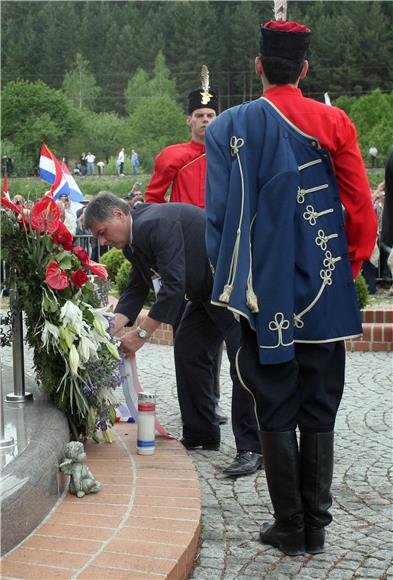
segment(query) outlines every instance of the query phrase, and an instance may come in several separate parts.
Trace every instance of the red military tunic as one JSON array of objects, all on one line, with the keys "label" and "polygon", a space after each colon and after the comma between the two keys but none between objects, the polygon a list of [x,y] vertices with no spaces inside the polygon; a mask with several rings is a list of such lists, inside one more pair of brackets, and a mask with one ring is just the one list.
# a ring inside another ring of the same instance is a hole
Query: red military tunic
[{"label": "red military tunic", "polygon": [[[305,133],[318,139],[322,146],[330,151],[340,194],[341,202],[347,212],[346,231],[348,242],[348,247],[354,278],[358,275],[363,261],[368,260],[376,241],[376,224],[375,215],[372,208],[370,188],[366,172],[357,142],[356,128],[344,112],[336,107],[330,107],[311,99],[303,97],[300,89],[286,85],[276,86],[264,92],[263,96],[270,101],[298,128]],[[368,220],[363,219],[368,214]]]},{"label": "red military tunic", "polygon": [[172,188],[169,201],[187,203],[204,208],[205,206],[205,188],[206,162],[205,145],[192,140],[186,143],[172,145],[163,149],[157,156],[155,161],[153,174],[147,187],[145,194],[145,201],[148,203],[164,203],[167,190],[172,184]]}]

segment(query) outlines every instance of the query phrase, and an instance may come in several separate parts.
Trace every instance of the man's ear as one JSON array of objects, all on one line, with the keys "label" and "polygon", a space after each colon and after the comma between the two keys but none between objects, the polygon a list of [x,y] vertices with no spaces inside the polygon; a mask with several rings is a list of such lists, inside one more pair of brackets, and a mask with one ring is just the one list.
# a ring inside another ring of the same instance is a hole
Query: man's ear
[{"label": "man's ear", "polygon": [[264,72],[263,65],[260,55],[255,58],[255,69],[256,73],[260,78]]},{"label": "man's ear", "polygon": [[303,64],[303,66],[300,75],[300,80],[303,80],[307,75],[309,67],[309,61],[307,60],[305,60]]},{"label": "man's ear", "polygon": [[191,127],[191,123],[192,119],[191,115],[188,115],[186,118],[186,123],[188,127]]},{"label": "man's ear", "polygon": [[120,218],[120,219],[124,218],[125,215],[122,209],[116,207],[112,209],[112,214],[113,218]]}]

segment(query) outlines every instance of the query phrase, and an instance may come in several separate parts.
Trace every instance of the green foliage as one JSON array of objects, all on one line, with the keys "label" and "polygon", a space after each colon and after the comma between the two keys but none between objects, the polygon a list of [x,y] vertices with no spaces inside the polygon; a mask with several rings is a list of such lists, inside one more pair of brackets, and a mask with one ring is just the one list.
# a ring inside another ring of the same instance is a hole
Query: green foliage
[{"label": "green foliage", "polygon": [[126,110],[130,116],[142,102],[145,99],[149,97],[162,96],[166,95],[172,98],[176,97],[176,88],[175,81],[170,78],[170,72],[166,64],[164,54],[160,49],[155,61],[155,65],[152,78],[149,79],[148,75],[144,69],[138,68],[134,76],[129,81],[125,92],[126,102]]},{"label": "green foliage", "polygon": [[367,285],[362,273],[360,273],[356,280],[355,286],[358,303],[360,309],[364,309],[367,305],[369,301],[369,293]]},{"label": "green foliage", "polygon": [[55,154],[61,157],[63,144],[77,129],[80,121],[79,114],[72,107],[62,92],[48,87],[45,83],[38,81],[34,83],[22,80],[7,83],[2,92],[2,136],[14,144],[25,158],[37,163],[42,142],[48,143]]},{"label": "green foliage", "polygon": [[128,283],[129,276],[132,268],[131,263],[127,260],[125,259],[118,272],[116,276],[116,285],[120,296],[125,289]]},{"label": "green foliage", "polygon": [[110,157],[124,146],[125,132],[125,121],[114,113],[99,113],[88,112],[84,114],[83,122],[84,144],[84,150],[93,152],[96,156],[96,161],[102,159],[108,162]]},{"label": "green foliage", "polygon": [[164,147],[174,143],[183,142],[190,138],[189,130],[185,122],[185,114],[181,107],[167,95],[147,98],[139,104],[134,112],[127,120],[127,126],[128,142],[133,143],[146,170],[151,171],[155,157]]},{"label": "green foliage", "polygon": [[125,259],[123,252],[120,250],[115,248],[111,248],[110,250],[102,255],[99,261],[105,265],[108,272],[109,279],[114,282],[116,281],[116,277],[120,268],[122,265]]},{"label": "green foliage", "polygon": [[335,100],[333,105],[343,108],[357,127],[360,150],[367,166],[370,162],[368,151],[369,147],[374,144],[377,148],[379,153],[379,164],[383,167],[393,144],[392,134],[393,120],[393,93],[383,93],[377,89],[370,94],[357,98],[342,97]]},{"label": "green foliage", "polygon": [[34,167],[34,163],[28,156],[24,155],[18,147],[11,141],[7,139],[2,139],[2,155],[6,155],[10,157],[13,161],[13,171],[12,176],[20,176],[29,175],[33,174]]},{"label": "green foliage", "polygon": [[74,67],[65,73],[63,84],[63,90],[65,94],[76,108],[93,110],[97,99],[101,93],[101,89],[97,85],[96,80],[89,70],[89,62],[78,52],[76,56]]}]

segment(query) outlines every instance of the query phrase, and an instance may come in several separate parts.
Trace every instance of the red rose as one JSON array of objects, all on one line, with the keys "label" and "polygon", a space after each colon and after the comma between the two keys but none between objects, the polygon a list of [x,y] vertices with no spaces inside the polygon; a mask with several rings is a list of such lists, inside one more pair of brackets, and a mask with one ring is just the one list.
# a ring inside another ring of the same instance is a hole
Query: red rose
[{"label": "red rose", "polygon": [[73,236],[64,223],[60,222],[56,231],[52,237],[53,243],[58,244],[63,246],[64,250],[72,250],[73,246]]},{"label": "red rose", "polygon": [[35,203],[31,211],[31,226],[33,230],[46,231],[51,234],[57,230],[60,222],[60,211],[55,202],[51,197],[45,196]]},{"label": "red rose", "polygon": [[87,252],[82,247],[78,246],[74,246],[72,250],[75,256],[79,259],[82,264],[86,264],[89,260],[89,257]]},{"label": "red rose", "polygon": [[48,266],[46,269],[45,278],[46,283],[53,289],[60,290],[64,289],[69,286],[69,281],[67,275],[59,266],[57,262],[53,261]]},{"label": "red rose", "polygon": [[86,274],[85,270],[81,269],[77,269],[79,270],[72,272],[71,277],[71,279],[76,288],[81,288],[89,279],[88,275]]}]

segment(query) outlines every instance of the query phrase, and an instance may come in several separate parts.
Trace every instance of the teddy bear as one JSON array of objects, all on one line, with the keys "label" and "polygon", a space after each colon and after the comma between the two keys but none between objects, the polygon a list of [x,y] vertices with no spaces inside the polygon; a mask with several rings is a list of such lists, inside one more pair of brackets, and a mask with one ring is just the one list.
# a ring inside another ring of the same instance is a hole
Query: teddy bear
[{"label": "teddy bear", "polygon": [[97,493],[101,488],[101,483],[95,479],[87,465],[83,464],[86,458],[83,443],[76,441],[71,441],[65,445],[64,452],[65,458],[64,462],[60,464],[60,468],[65,474],[70,476],[69,488],[69,492],[80,498],[89,493]]}]

